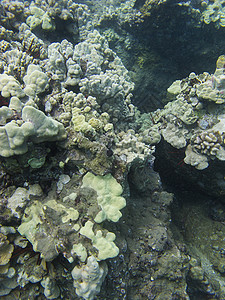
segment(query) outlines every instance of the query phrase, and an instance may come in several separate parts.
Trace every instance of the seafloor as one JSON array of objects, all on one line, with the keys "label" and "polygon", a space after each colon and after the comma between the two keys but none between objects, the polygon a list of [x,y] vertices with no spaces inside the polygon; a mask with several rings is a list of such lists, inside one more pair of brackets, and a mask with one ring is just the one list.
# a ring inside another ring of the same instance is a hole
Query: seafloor
[{"label": "seafloor", "polygon": [[8,300],[56,299],[115,300],[184,300],[225,299],[225,68],[225,0],[194,0],[179,2],[175,0],[36,0],[32,1],[12,0],[0,0],[0,298]]}]

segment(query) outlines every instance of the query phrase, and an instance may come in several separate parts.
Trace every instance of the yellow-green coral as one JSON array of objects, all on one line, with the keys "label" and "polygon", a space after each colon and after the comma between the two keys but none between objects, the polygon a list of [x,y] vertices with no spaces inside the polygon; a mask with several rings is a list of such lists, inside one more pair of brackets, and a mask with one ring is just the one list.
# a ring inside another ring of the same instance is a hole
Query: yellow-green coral
[{"label": "yellow-green coral", "polygon": [[97,198],[98,204],[101,208],[101,211],[97,215],[94,220],[98,223],[102,222],[106,219],[115,222],[119,220],[122,215],[120,210],[125,207],[126,203],[125,199],[121,195],[123,190],[121,186],[111,174],[108,174],[104,176],[96,176],[89,172],[83,178],[83,182],[82,187],[86,187],[94,189],[97,193]]},{"label": "yellow-green coral", "polygon": [[33,4],[31,4],[30,7],[30,13],[31,15],[27,18],[26,22],[29,26],[31,30],[35,29],[36,27],[40,26],[45,30],[53,30],[55,29],[55,25],[53,21],[49,15],[48,16],[48,12],[46,12],[40,8],[37,7]]},{"label": "yellow-green coral", "polygon": [[114,241],[116,237],[114,233],[110,232],[109,232],[104,236],[102,231],[98,229],[96,233],[94,233],[93,229],[94,223],[90,221],[85,222],[85,226],[81,228],[80,233],[80,234],[85,236],[90,239],[91,239],[92,243],[92,244],[98,251],[98,260],[104,260],[110,258],[116,257],[118,255],[119,251],[118,247],[114,244]]},{"label": "yellow-green coral", "polygon": [[143,16],[143,17],[147,17],[151,15],[151,10],[152,8],[157,6],[166,1],[167,0],[146,0],[144,4],[140,9],[140,11]]},{"label": "yellow-green coral", "polygon": [[201,2],[201,4],[203,9],[201,18],[204,23],[208,24],[212,22],[216,23],[216,27],[225,27],[225,10],[224,6],[225,2],[224,0],[219,0],[209,1],[205,0]]},{"label": "yellow-green coral", "polygon": [[139,56],[137,60],[138,66],[141,68],[143,68],[143,66],[145,62],[145,58],[143,56]]},{"label": "yellow-green coral", "polygon": [[89,123],[85,120],[85,116],[82,113],[80,108],[74,107],[72,110],[72,121],[75,131],[79,131],[85,133],[83,134],[91,135],[95,135],[95,131]]},{"label": "yellow-green coral", "polygon": [[87,257],[87,251],[85,247],[80,243],[78,244],[74,244],[71,252],[72,254],[76,254],[79,258],[82,261],[80,262],[85,262]]},{"label": "yellow-green coral", "polygon": [[102,113],[100,116],[94,109],[89,106],[87,106],[83,109],[82,109],[78,107],[73,107],[72,110],[72,122],[74,127],[74,131],[81,132],[85,135],[94,136],[97,134],[95,133],[101,133],[113,130],[113,124],[108,122],[110,116],[106,113]]}]

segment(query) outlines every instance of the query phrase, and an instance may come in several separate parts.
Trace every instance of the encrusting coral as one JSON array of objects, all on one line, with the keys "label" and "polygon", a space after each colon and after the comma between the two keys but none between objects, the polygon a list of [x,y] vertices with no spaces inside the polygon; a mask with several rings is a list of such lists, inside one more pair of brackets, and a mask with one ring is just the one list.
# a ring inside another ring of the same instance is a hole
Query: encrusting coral
[{"label": "encrusting coral", "polygon": [[[56,192],[51,191],[50,195],[46,199],[33,201],[32,205],[25,209],[21,224],[18,228],[19,233],[28,239],[36,252],[40,252],[45,261],[51,261],[57,257],[60,253],[72,263],[78,256],[84,269],[87,271],[91,261],[97,266],[93,269],[99,268],[96,260],[101,261],[118,255],[119,251],[118,247],[114,244],[115,234],[106,230],[101,227],[95,229],[97,223],[102,223],[106,218],[116,222],[122,215],[120,211],[125,205],[125,199],[119,195],[122,193],[122,188],[111,175],[96,176],[88,172],[83,178],[83,183],[79,189],[73,187],[77,185],[77,178],[73,178],[66,184],[60,192],[60,199],[56,200]],[[104,272],[100,271],[95,277],[89,280],[83,279],[83,284],[80,286],[80,278],[77,273],[79,269],[77,266],[72,272],[74,280],[74,286],[76,287],[78,295],[82,295],[87,299],[92,299],[99,291],[107,271],[104,263]],[[81,224],[84,218],[86,221],[85,225]],[[82,202],[78,202],[78,198],[82,198]],[[63,235],[58,234],[63,229]],[[84,288],[87,280],[88,287]],[[84,265],[87,258],[87,266]],[[73,207],[76,202],[76,209]]]}]

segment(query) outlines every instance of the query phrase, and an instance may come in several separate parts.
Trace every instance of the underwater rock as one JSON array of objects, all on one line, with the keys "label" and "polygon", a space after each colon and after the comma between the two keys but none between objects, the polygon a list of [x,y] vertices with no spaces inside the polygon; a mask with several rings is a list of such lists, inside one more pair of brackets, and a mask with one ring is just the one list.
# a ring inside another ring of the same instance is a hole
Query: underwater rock
[{"label": "underwater rock", "polygon": [[197,193],[197,198],[195,192],[189,192],[189,201],[186,194],[183,204],[178,207],[176,213],[176,223],[181,225],[183,228],[183,237],[187,247],[190,257],[190,271],[188,272],[189,286],[191,292],[201,291],[204,297],[214,297],[223,300],[225,292],[223,280],[224,268],[224,259],[223,255],[224,247],[224,241],[222,237],[224,234],[224,224],[219,219],[216,221],[209,216],[212,208],[215,205],[219,207],[210,197],[207,197],[201,193]]}]

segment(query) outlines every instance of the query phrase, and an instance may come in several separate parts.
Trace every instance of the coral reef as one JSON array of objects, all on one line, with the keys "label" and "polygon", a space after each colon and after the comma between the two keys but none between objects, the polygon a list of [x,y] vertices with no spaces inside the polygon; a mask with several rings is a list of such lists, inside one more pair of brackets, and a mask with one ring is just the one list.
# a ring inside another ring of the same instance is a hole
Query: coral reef
[{"label": "coral reef", "polygon": [[101,1],[90,3],[89,5],[91,12],[95,14],[93,15],[92,20],[92,24],[95,26],[99,26],[106,21],[114,21],[120,25],[121,26],[128,23],[133,24],[142,22],[143,17],[142,16],[141,12],[137,9],[135,7],[135,0],[125,0],[121,1],[115,0],[116,1],[106,0],[99,0]]},{"label": "coral reef", "polygon": [[[12,290],[16,285],[24,286],[29,282],[35,283],[40,282],[44,289],[44,295],[49,299],[54,299],[58,297],[60,293],[59,287],[55,283],[54,277],[48,275],[46,267],[46,263],[50,264],[60,253],[73,267],[77,257],[80,259],[80,267],[74,267],[72,274],[77,294],[82,296],[86,299],[92,299],[100,290],[101,285],[107,273],[107,267],[105,263],[99,263],[95,260],[101,261],[118,255],[119,249],[114,242],[115,238],[115,234],[100,227],[96,227],[95,223],[102,223],[103,217],[100,221],[98,215],[103,213],[102,208],[106,208],[103,204],[99,204],[99,196],[109,200],[113,196],[119,204],[115,210],[115,217],[110,210],[110,218],[116,223],[121,216],[120,210],[125,204],[125,199],[119,196],[122,191],[121,187],[110,174],[110,176],[102,177],[88,173],[84,176],[82,185],[79,184],[79,175],[71,179],[61,176],[57,185],[46,198],[39,185],[28,186],[28,189],[22,188],[17,188],[10,198],[9,196],[7,206],[13,216],[19,219],[23,216],[21,225],[18,228],[18,232],[29,240],[32,246],[30,248],[40,255],[42,263],[34,267],[32,271],[30,269],[35,262],[28,257],[23,259],[23,252],[19,252],[19,261],[17,260],[16,269],[13,273]],[[7,238],[2,233],[2,246],[0,250],[8,255],[1,255],[2,261],[1,265],[5,265],[9,263],[14,247],[7,242]],[[90,185],[86,186],[89,177],[96,183],[94,187]],[[7,287],[7,292],[11,291],[4,280],[1,284]],[[19,241],[21,248],[26,248],[26,242],[24,246]],[[22,267],[20,259],[27,265]],[[111,203],[111,207],[115,207],[115,203]],[[86,277],[85,272],[89,274],[88,278]],[[63,182],[63,188],[59,187]],[[83,276],[87,279],[82,280]],[[97,216],[98,220],[94,221]],[[115,194],[115,187],[117,191]]]},{"label": "coral reef", "polygon": [[126,132],[120,132],[117,137],[118,139],[117,143],[117,147],[115,150],[115,154],[117,154],[120,158],[128,163],[130,163],[136,159],[137,158],[144,160],[147,157],[151,155],[154,151],[154,147],[148,146],[148,144],[143,142],[142,136],[135,133],[135,131],[130,129]]},{"label": "coral reef", "polygon": [[0,13],[1,11],[0,17],[0,21],[1,25],[6,26],[4,27],[9,27],[9,29],[16,28],[17,30],[20,25],[21,21],[24,21],[26,17],[26,15],[25,11],[29,4],[28,2],[13,0],[14,1],[2,0],[0,6]]},{"label": "coral reef", "polygon": [[[94,223],[91,220],[97,223],[101,223],[107,218],[115,222],[117,222],[122,215],[120,211],[125,205],[125,199],[119,196],[122,191],[121,187],[111,175],[100,176],[96,176],[88,172],[83,178],[83,183],[80,191],[72,186],[77,186],[77,178],[65,180],[62,189],[59,182],[57,189],[49,195],[46,200],[38,201],[33,201],[32,205],[26,208],[22,219],[22,223],[17,230],[30,241],[35,251],[41,252],[46,261],[52,261],[58,254],[63,252],[64,256],[71,260],[75,258],[72,254],[80,253],[80,248],[74,247],[74,245],[80,244],[84,246],[84,240],[78,236],[82,235],[92,240],[92,246],[98,250],[98,260],[102,260],[118,255],[118,249],[113,242],[115,238],[114,234],[109,232],[107,233],[97,229],[96,236],[93,230]],[[77,202],[79,197],[86,197],[87,207],[82,202],[76,204],[76,209],[69,205]],[[64,195],[60,202],[55,200],[57,191]],[[94,190],[97,195],[92,194],[92,199],[89,199],[88,193],[89,189]],[[64,238],[57,233],[61,231],[60,227],[64,228]],[[56,216],[58,216],[57,229],[54,226]],[[82,219],[86,220],[85,226],[82,225]],[[82,248],[82,251],[88,252]],[[111,249],[115,249],[114,253]]]},{"label": "coral reef", "polygon": [[26,19],[26,22],[30,28],[32,30],[39,26],[44,30],[55,30],[55,25],[52,20],[48,14],[48,12],[46,12],[40,8],[39,9],[36,5],[35,7],[35,3],[31,3],[29,7],[30,12],[30,16]]},{"label": "coral reef", "polygon": [[1,94],[3,98],[8,98],[11,96],[15,96],[19,98],[21,98],[25,96],[25,92],[22,89],[18,81],[12,76],[10,76],[6,74],[0,74],[1,75],[0,80],[0,88]]},{"label": "coral reef", "polygon": [[118,57],[109,47],[107,42],[96,30],[90,33],[89,33],[86,39],[73,47],[73,45],[64,39],[61,43],[53,43],[48,48],[48,60],[43,62],[47,72],[50,72],[52,79],[56,80],[63,81],[63,86],[68,87],[77,87],[83,95],[87,98],[88,96],[95,97],[98,104],[102,106],[102,111],[107,112],[113,119],[113,124],[117,121],[121,121],[125,118],[132,117],[131,93],[134,86],[130,79],[127,71]]},{"label": "coral reef", "polygon": [[152,10],[156,7],[157,9],[157,6],[161,5],[163,3],[167,1],[165,0],[146,0],[140,9],[140,10],[142,17],[143,18],[147,17],[151,15],[151,10]]},{"label": "coral reef", "polygon": [[[224,270],[223,261],[219,262],[219,245],[213,244],[213,248],[217,253],[206,258],[199,240],[195,249],[188,250],[176,235],[176,231],[171,224],[171,207],[174,201],[173,195],[163,190],[160,177],[153,169],[155,162],[154,151],[156,159],[161,146],[164,168],[175,151],[176,158],[170,163],[177,164],[186,172],[193,172],[192,180],[207,190],[210,181],[217,195],[224,192],[225,131],[224,102],[224,55],[218,59],[215,73],[191,74],[183,80],[178,80],[168,88],[168,95],[164,108],[148,113],[141,113],[132,103],[134,83],[129,72],[118,55],[109,45],[113,44],[121,51],[124,46],[128,54],[136,42],[131,32],[135,26],[162,7],[167,1],[104,0],[98,1],[59,1],[35,0],[30,2],[3,0],[0,5],[0,177],[1,181],[0,190],[0,295],[23,300],[40,298],[53,299],[113,299],[189,299],[188,283],[198,284],[205,294],[223,299],[224,293],[220,280]],[[143,53],[137,55],[137,63],[140,69],[156,60],[156,56]],[[195,236],[187,239],[195,242]],[[211,166],[215,172],[209,172]],[[107,24],[114,24],[110,29]],[[222,234],[217,235],[222,241]],[[212,276],[214,268],[217,273]]]},{"label": "coral reef", "polygon": [[98,204],[102,210],[97,214],[95,218],[95,222],[100,223],[107,219],[107,220],[115,222],[119,220],[122,215],[120,210],[125,207],[126,203],[125,199],[121,196],[122,192],[122,188],[120,184],[109,174],[105,175],[103,178],[99,176],[95,176],[91,173],[87,173],[83,178],[82,185],[83,188],[90,188],[94,189],[97,193],[97,198]]},{"label": "coral reef", "polygon": [[0,235],[0,251],[1,255],[0,264],[0,295],[3,296],[9,294],[12,290],[18,286],[17,282],[13,278],[15,274],[15,270],[12,266],[11,268],[9,263],[12,256],[12,254],[14,250],[14,245],[7,240],[7,235],[11,233],[15,233],[15,229],[12,227],[0,227],[1,230]]},{"label": "coral reef", "polygon": [[[170,100],[172,95],[177,98],[165,105],[164,109],[155,111],[150,117],[154,125],[157,126],[165,140],[177,149],[184,148],[188,145],[189,150],[188,151],[190,154],[190,149],[196,153],[196,160],[199,154],[203,155],[206,160],[217,158],[223,161],[224,143],[224,130],[223,115],[224,111],[223,100],[223,66],[216,69],[215,73],[212,75],[205,73],[198,76],[193,73],[190,74],[188,78],[181,81],[176,81],[168,90]],[[144,127],[140,130],[144,132]]]},{"label": "coral reef", "polygon": [[[185,163],[198,170],[202,171],[211,166],[215,167],[216,177],[211,172],[211,176],[207,173],[203,177],[197,171],[194,177],[198,184],[202,188],[221,196],[223,192],[224,184],[222,178],[224,177],[223,166],[225,158],[224,129],[224,101],[223,96],[224,56],[220,56],[217,62],[217,66],[214,74],[205,73],[198,75],[191,73],[188,78],[175,82],[168,89],[168,102],[162,110],[157,110],[153,113],[144,116],[148,123],[150,135],[151,135],[151,125],[157,128],[157,132],[161,134],[163,138],[161,141],[162,146],[159,146],[160,151],[166,151],[165,156],[171,160],[173,168],[181,164],[183,168],[182,172],[184,177],[186,173],[195,172],[185,167]],[[213,189],[207,188],[207,176],[213,183]],[[144,135],[146,128],[146,124],[142,124],[139,134],[143,132]],[[156,132],[154,128],[152,135]],[[175,156],[176,151],[179,155]],[[179,167],[176,172],[179,173]]]},{"label": "coral reef", "polygon": [[[129,118],[134,121],[136,112],[130,101],[133,84],[129,77],[128,72],[116,54],[110,49],[106,40],[95,30],[81,37],[85,40],[75,45],[65,39],[60,43],[50,43],[47,48],[43,41],[35,35],[36,28],[55,31],[53,19],[59,12],[50,13],[52,4],[43,9],[44,2],[40,3],[36,1],[31,3],[32,9],[28,12],[27,25],[23,22],[18,28],[18,41],[2,42],[0,85],[1,99],[0,116],[1,128],[1,158],[3,168],[17,186],[10,186],[2,191],[2,223],[14,221],[16,230],[14,238],[10,238],[12,251],[8,251],[10,263],[15,267],[10,279],[5,276],[1,282],[2,294],[6,295],[17,286],[28,288],[28,283],[36,284],[38,288],[37,293],[43,293],[47,299],[54,299],[68,292],[73,282],[78,294],[91,300],[99,292],[107,271],[106,263],[100,261],[118,256],[119,249],[115,242],[116,236],[112,230],[103,228],[102,223],[106,219],[117,223],[123,214],[119,211],[126,206],[125,198],[121,196],[123,189],[115,177],[124,185],[127,165],[132,163],[134,157],[127,162],[121,160],[120,153],[115,154],[117,135],[123,125],[123,120]],[[56,281],[56,272],[58,278],[63,278],[59,260],[66,261],[69,267],[68,280],[66,292],[59,287]],[[98,271],[92,281],[86,282],[85,292],[80,282],[86,271],[92,274]],[[143,160],[151,153],[142,153]],[[53,144],[59,152],[53,154]],[[22,236],[24,241],[15,242]],[[115,167],[114,176],[110,174]],[[56,145],[55,141],[64,141]],[[49,185],[43,179],[48,178]]]}]

